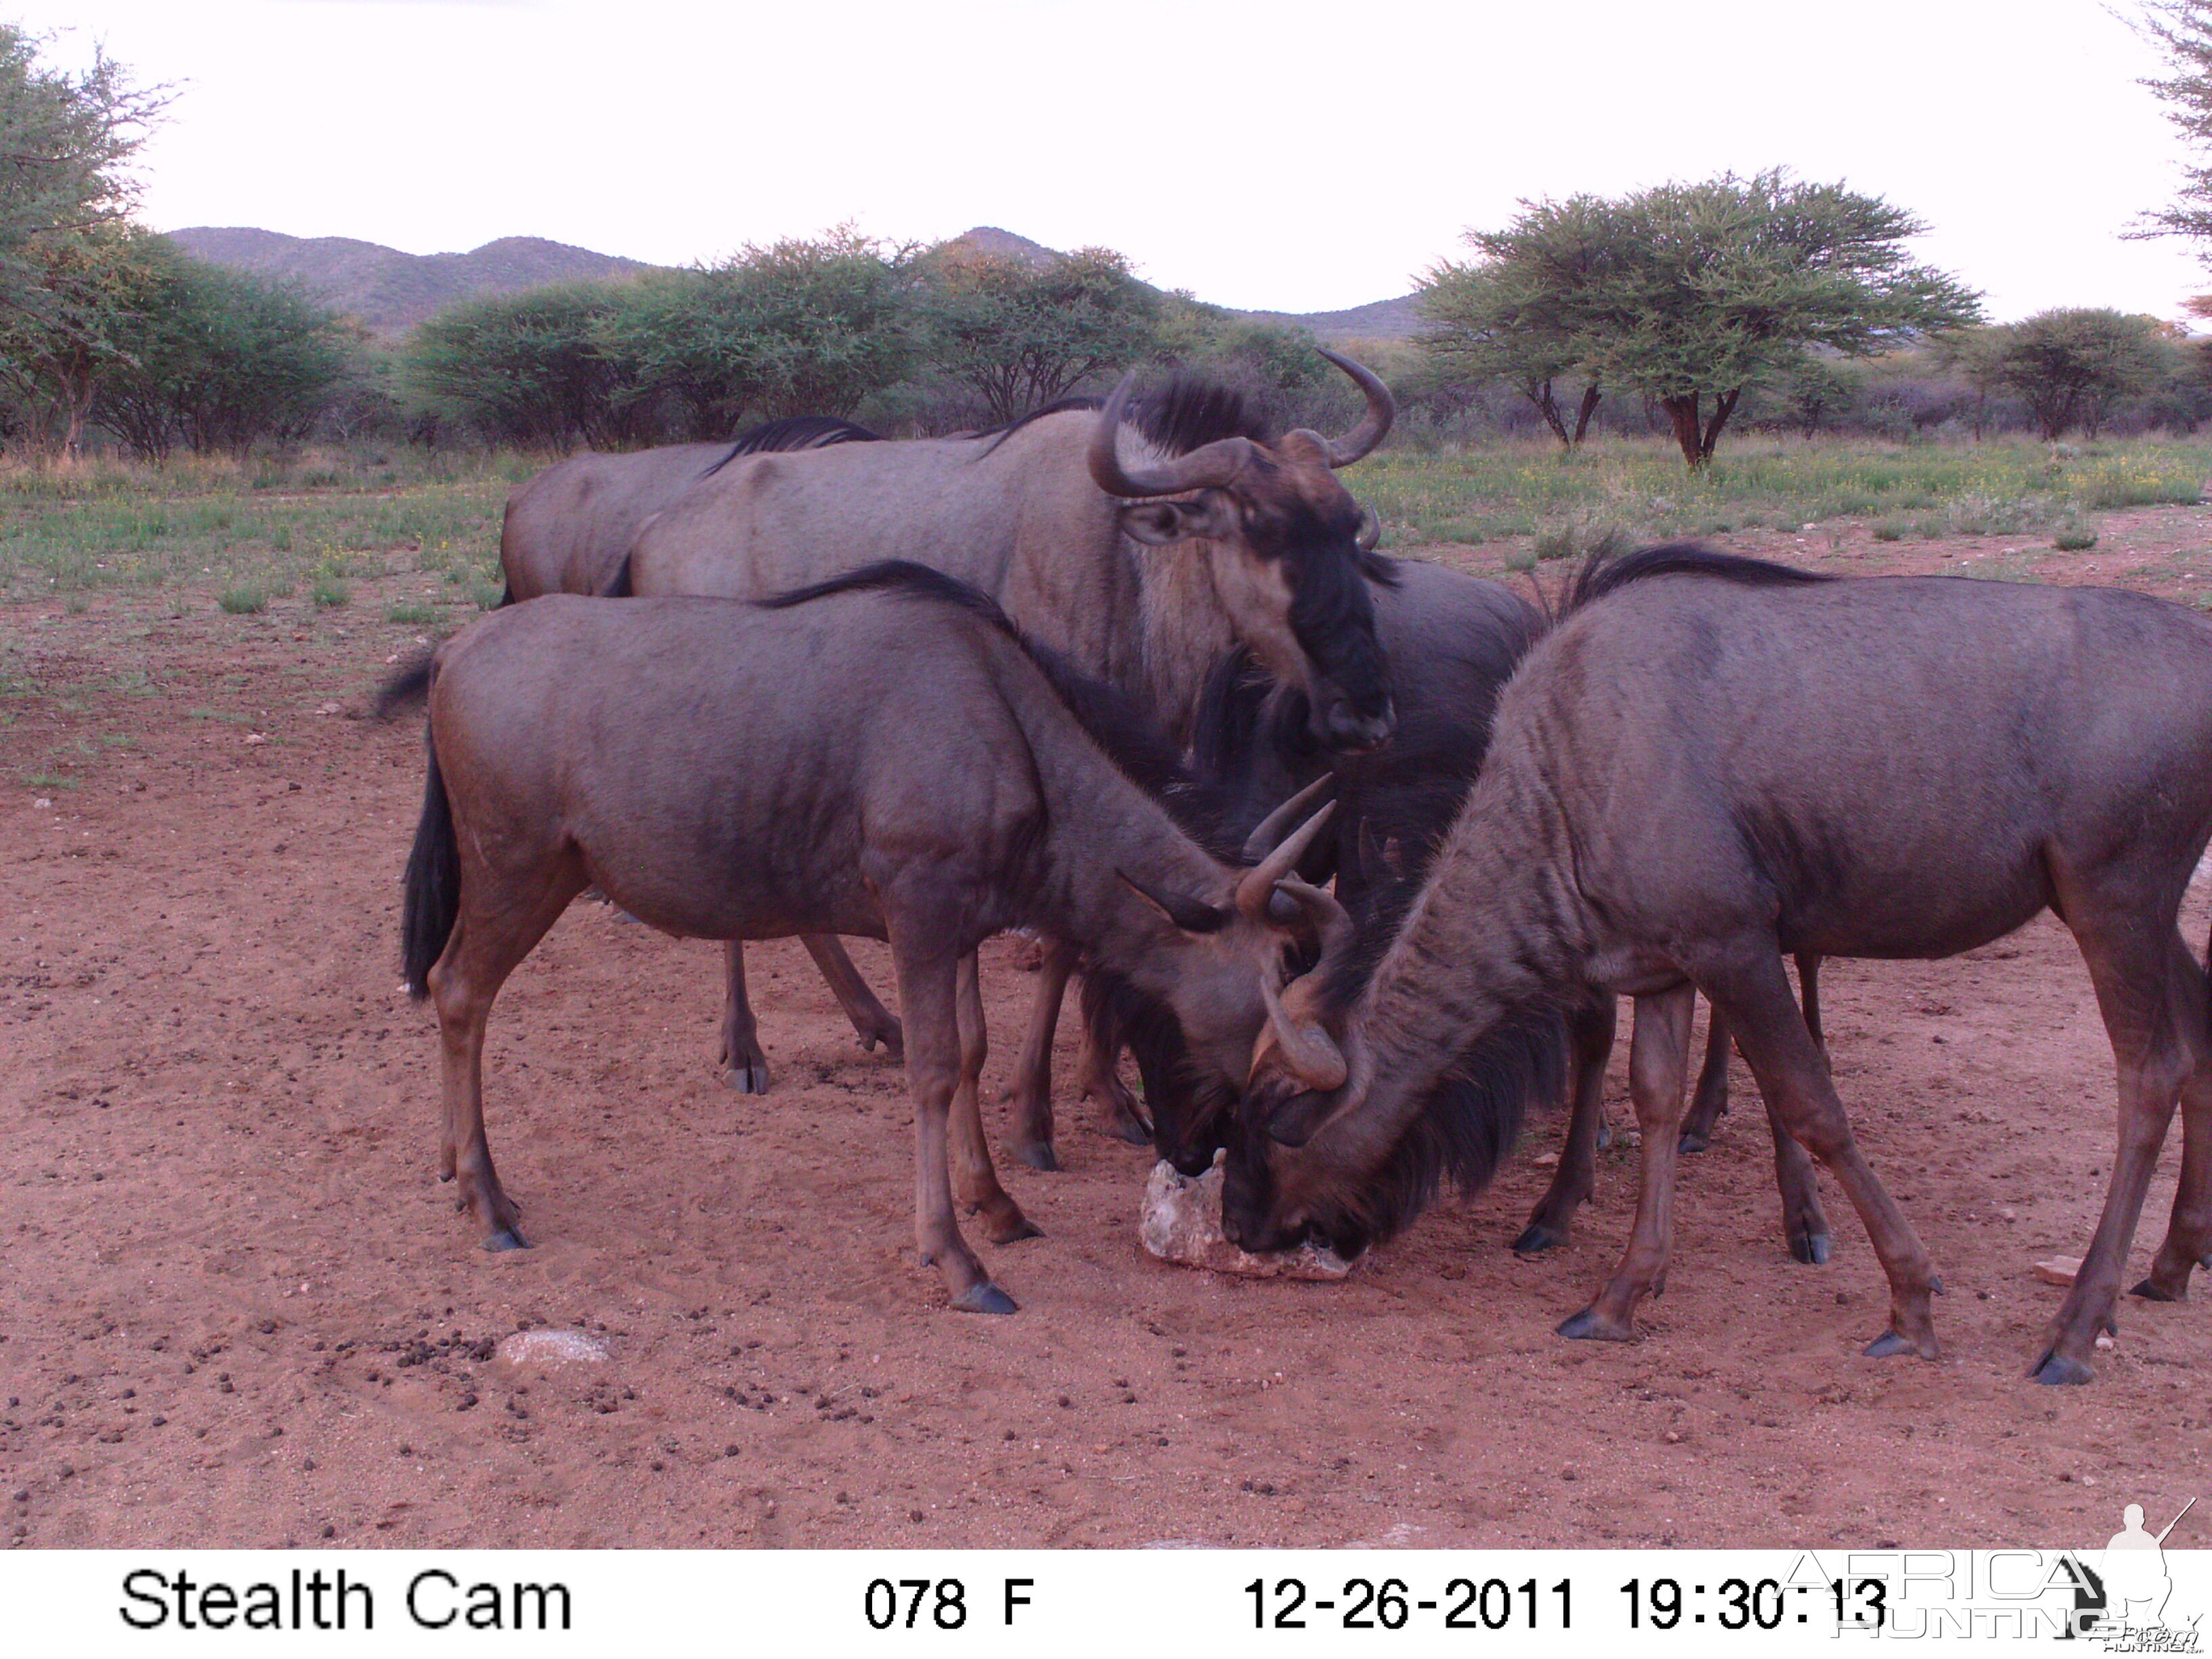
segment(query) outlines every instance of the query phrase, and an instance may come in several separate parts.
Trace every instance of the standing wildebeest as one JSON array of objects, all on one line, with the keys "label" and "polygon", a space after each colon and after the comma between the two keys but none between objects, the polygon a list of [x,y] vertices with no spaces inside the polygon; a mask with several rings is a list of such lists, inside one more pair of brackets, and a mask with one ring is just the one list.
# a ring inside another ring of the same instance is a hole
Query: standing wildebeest
[{"label": "standing wildebeest", "polygon": [[427,796],[406,877],[404,933],[410,990],[435,997],[443,1048],[441,1164],[496,1249],[520,1247],[517,1210],[497,1182],[482,1121],[481,1058],[486,1018],[501,985],[575,896],[593,884],[632,915],[672,934],[726,939],[829,931],[887,939],[896,963],[917,1115],[917,1241],[964,1310],[1012,1311],[959,1234],[946,1164],[948,1127],[963,1199],[1018,1229],[1022,1219],[992,1172],[975,1097],[986,1048],[975,952],[981,939],[1019,924],[1048,925],[1141,988],[1182,1032],[1194,1062],[1234,1083],[1248,1068],[1278,957],[1320,896],[1285,876],[1326,819],[1326,811],[1249,872],[1213,860],[1117,767],[1078,720],[1050,653],[1030,649],[987,599],[921,567],[888,564],[762,605],[677,599],[614,605],[559,596],[493,614],[441,645],[431,669]]},{"label": "standing wildebeest", "polygon": [[1665,1278],[1692,986],[1722,1010],[1783,1127],[1836,1175],[1867,1228],[1893,1290],[1889,1324],[1868,1352],[1936,1354],[1929,1255],[1863,1158],[1786,981],[1783,953],[1942,958],[1999,938],[2050,907],[2078,939],[2118,1064],[2119,1144],[2101,1220],[2033,1372],[2044,1382],[2087,1382],[2095,1334],[2109,1320],[2150,1175],[2179,1097],[2185,1147],[2171,1228],[2138,1294],[2175,1300],[2212,1248],[2212,1034],[2206,976],[2176,932],[2177,908],[2212,829],[2212,620],[2144,595],[1942,578],[1822,580],[1772,565],[1673,551],[1586,570],[1574,613],[1533,651],[1502,698],[1486,766],[1402,927],[1363,985],[1340,964],[1282,993],[1243,1109],[1224,1192],[1224,1230],[1247,1249],[1273,1248],[1316,1231],[1357,1245],[1405,1223],[1446,1165],[1424,1103],[1449,1067],[1490,1091],[1491,1139],[1506,1135],[1527,1080],[1509,1043],[1534,1012],[1599,988],[1638,998],[1631,1085],[1642,1133],[1639,1204],[1632,1240],[1614,1279],[1562,1334],[1628,1340],[1637,1303]]},{"label": "standing wildebeest", "polygon": [[[503,515],[501,551],[507,604],[557,592],[593,595],[612,581],[643,525],[693,486],[744,455],[816,449],[844,443],[879,441],[878,434],[839,418],[806,416],[780,418],[750,428],[731,441],[665,446],[634,453],[580,454],[557,464],[511,493]],[[881,1042],[894,1060],[903,1055],[900,1024],[876,998],[834,936],[810,936],[804,941],[866,1049]],[[754,1072],[738,1053],[725,1054],[738,1086],[754,1093],[767,1088],[764,1058]],[[742,1005],[742,977],[736,980]]]},{"label": "standing wildebeest", "polygon": [[[997,433],[740,457],[696,484],[645,526],[607,592],[757,599],[886,558],[910,560],[945,571],[993,597],[1026,634],[1125,695],[1171,736],[1185,739],[1208,672],[1231,647],[1243,643],[1279,678],[1305,692],[1316,738],[1334,750],[1370,748],[1390,736],[1393,716],[1385,663],[1376,642],[1368,579],[1386,574],[1370,551],[1371,526],[1333,472],[1367,454],[1389,430],[1395,406],[1382,380],[1356,362],[1326,353],[1360,386],[1368,404],[1360,422],[1340,439],[1300,428],[1271,439],[1236,396],[1204,382],[1178,381],[1139,404],[1126,378],[1102,409],[1054,405]],[[1048,1074],[1050,1030],[1074,957],[1063,941],[1048,949],[1034,1025],[1012,1090],[1018,1156],[1037,1168],[1055,1168]],[[744,987],[741,945],[729,946],[723,1046],[734,1082],[764,1089],[768,1070]]]}]

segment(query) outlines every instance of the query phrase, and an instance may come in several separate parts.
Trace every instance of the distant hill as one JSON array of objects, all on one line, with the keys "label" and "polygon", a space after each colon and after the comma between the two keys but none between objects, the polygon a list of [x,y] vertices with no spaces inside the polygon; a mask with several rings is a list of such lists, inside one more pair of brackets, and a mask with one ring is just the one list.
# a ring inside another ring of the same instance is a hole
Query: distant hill
[{"label": "distant hill", "polygon": [[1397,341],[1411,339],[1424,321],[1416,295],[1408,295],[1344,310],[1310,313],[1287,313],[1273,312],[1247,312],[1240,313],[1256,320],[1302,326],[1310,331],[1324,343],[1358,341]]},{"label": "distant hill", "polygon": [[[646,264],[538,238],[507,237],[466,252],[413,255],[380,245],[343,238],[301,239],[258,228],[196,227],[171,233],[171,239],[191,254],[211,263],[300,281],[310,292],[380,333],[399,334],[453,304],[484,295],[512,293],[573,280],[626,280],[656,268]],[[1238,311],[1237,315],[1309,329],[1325,343],[1410,338],[1420,320],[1414,296],[1407,295],[1340,311],[1311,313]],[[1059,252],[999,227],[978,226],[943,245],[1042,266],[1060,257]]]},{"label": "distant hill", "polygon": [[342,238],[301,239],[258,228],[196,227],[171,233],[171,240],[196,257],[215,264],[299,280],[309,291],[380,333],[399,333],[457,302],[483,295],[512,293],[569,281],[624,279],[653,268],[640,262],[532,237],[500,239],[467,252],[414,255],[373,243]]}]

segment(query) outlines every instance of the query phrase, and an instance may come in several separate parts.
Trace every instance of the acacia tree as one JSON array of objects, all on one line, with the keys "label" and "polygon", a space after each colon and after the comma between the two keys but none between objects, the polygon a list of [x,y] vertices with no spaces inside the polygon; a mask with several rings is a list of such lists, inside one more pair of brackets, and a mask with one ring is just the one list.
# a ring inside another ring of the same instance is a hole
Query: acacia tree
[{"label": "acacia tree", "polygon": [[[1586,367],[1580,299],[1604,261],[1613,226],[1610,204],[1582,195],[1559,203],[1524,204],[1521,217],[1501,232],[1469,231],[1466,238],[1480,257],[1470,262],[1439,261],[1419,282],[1419,301],[1426,321],[1417,339],[1446,368],[1472,380],[1506,380],[1532,404],[1563,448],[1581,444],[1603,396],[1600,380]],[[1558,395],[1559,383],[1579,372],[1583,382],[1570,426]]]},{"label": "acacia tree", "polygon": [[1584,256],[1572,261],[1516,261],[1500,281],[1516,296],[1528,362],[1577,363],[1597,381],[1642,393],[1666,413],[1688,466],[1709,465],[1720,437],[1748,386],[1792,370],[1815,347],[1844,356],[1864,356],[1977,320],[1977,297],[1951,277],[1909,259],[1902,243],[1923,227],[1900,208],[1840,185],[1804,183],[1776,168],[1746,179],[1729,173],[1701,184],[1669,184],[1615,200],[1579,197],[1566,204],[1523,203],[1520,219],[1496,236],[1505,246],[1524,233],[1533,240],[1554,223],[1573,222]]},{"label": "acacia tree", "polygon": [[842,226],[817,239],[790,239],[746,249],[722,265],[654,276],[626,291],[598,327],[602,349],[646,394],[673,404],[689,435],[703,440],[726,436],[746,416],[808,413],[848,416],[867,395],[900,380],[915,357],[913,251],[879,243]]},{"label": "acacia tree", "polygon": [[1945,345],[1942,360],[1961,373],[1982,394],[2007,390],[2022,398],[2045,440],[2053,442],[2078,424],[2094,441],[2118,399],[2151,389],[2167,371],[2169,350],[2156,319],[2104,308],[2062,308],[2047,311],[2016,324],[1975,330]]},{"label": "acacia tree", "polygon": [[2212,264],[2212,0],[2146,0],[2138,28],[2165,56],[2169,74],[2142,82],[2166,103],[2167,117],[2190,146],[2193,158],[2185,167],[2183,185],[2172,204],[2148,214],[2138,235],[2182,235],[2200,243],[2199,257]]},{"label": "acacia tree", "polygon": [[565,449],[580,440],[600,448],[623,448],[656,435],[638,381],[622,360],[603,349],[599,331],[624,298],[611,284],[573,283],[468,301],[440,313],[418,326],[408,346],[409,373],[434,410],[471,422],[494,441],[527,448]]},{"label": "acacia tree", "polygon": [[9,381],[32,401],[26,422],[35,441],[73,454],[82,441],[94,374],[115,350],[106,331],[118,291],[129,287],[142,251],[127,221],[136,191],[125,168],[166,100],[161,90],[134,88],[121,67],[97,51],[90,68],[76,76],[40,64],[39,39],[12,25],[0,24],[0,346]]},{"label": "acacia tree", "polygon": [[920,314],[933,366],[976,391],[996,419],[1007,422],[1057,398],[1100,371],[1137,361],[1152,349],[1163,313],[1157,293],[1133,276],[1123,255],[1100,248],[1078,250],[1037,265],[1005,256],[942,247],[924,261]]}]

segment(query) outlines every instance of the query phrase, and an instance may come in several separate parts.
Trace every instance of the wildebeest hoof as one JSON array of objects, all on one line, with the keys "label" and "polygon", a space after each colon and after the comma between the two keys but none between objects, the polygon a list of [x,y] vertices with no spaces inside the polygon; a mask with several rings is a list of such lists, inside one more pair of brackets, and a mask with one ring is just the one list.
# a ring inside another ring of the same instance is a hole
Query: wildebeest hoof
[{"label": "wildebeest hoof", "polygon": [[1807,1265],[1823,1266],[1832,1259],[1834,1249],[1832,1236],[1825,1232],[1793,1234],[1789,1241],[1790,1254],[1798,1261]]},{"label": "wildebeest hoof", "polygon": [[1148,1146],[1152,1143],[1150,1128],[1127,1107],[1117,1105],[1106,1115],[1103,1127],[1103,1133],[1127,1144],[1138,1146]]},{"label": "wildebeest hoof", "polygon": [[1057,1172],[1061,1166],[1054,1148],[1049,1142],[1033,1142],[1014,1147],[1013,1154],[1020,1162],[1035,1170],[1046,1172]]},{"label": "wildebeest hoof", "polygon": [[1881,1358],[1903,1354],[1909,1354],[1932,1360],[1937,1357],[1932,1338],[1924,1347],[1893,1330],[1887,1330],[1871,1342],[1863,1350],[1863,1357]]},{"label": "wildebeest hoof", "polygon": [[1566,1319],[1557,1328],[1557,1334],[1572,1340],[1591,1340],[1617,1341],[1633,1341],[1636,1334],[1632,1322],[1618,1322],[1601,1316],[1593,1305]]},{"label": "wildebeest hoof", "polygon": [[749,1064],[726,1067],[723,1075],[725,1085],[741,1093],[763,1096],[769,1092],[769,1073],[765,1064]]},{"label": "wildebeest hoof", "polygon": [[527,1243],[514,1227],[509,1226],[499,1229],[491,1233],[483,1242],[482,1248],[488,1252],[497,1253],[529,1249]]},{"label": "wildebeest hoof", "polygon": [[1010,1296],[994,1284],[987,1280],[979,1283],[953,1299],[952,1305],[956,1310],[967,1312],[995,1315],[1010,1315],[1018,1311],[1018,1305]]},{"label": "wildebeest hoof", "polygon": [[1007,1244],[1044,1236],[1042,1230],[1030,1222],[1009,1200],[1003,1212],[984,1214],[983,1231],[987,1238],[994,1244]]},{"label": "wildebeest hoof", "polygon": [[1523,1257],[1537,1257],[1562,1247],[1567,1243],[1569,1235],[1563,1230],[1555,1230],[1545,1224],[1531,1223],[1511,1244],[1510,1249],[1515,1255]]},{"label": "wildebeest hoof", "polygon": [[2130,1294],[2145,1300],[2166,1303],[2177,1303],[2186,1299],[2185,1285],[2183,1288],[2169,1291],[2160,1287],[2152,1278],[2147,1277],[2132,1288]]},{"label": "wildebeest hoof", "polygon": [[2048,1352],[2031,1371],[2030,1376],[2039,1383],[2048,1386],[2085,1386],[2094,1379],[2091,1368],[2081,1362],[2052,1351]]},{"label": "wildebeest hoof", "polygon": [[1678,1152],[1685,1154],[1701,1153],[1708,1150],[1709,1143],[1706,1135],[1697,1130],[1686,1128],[1681,1132],[1678,1143]]}]

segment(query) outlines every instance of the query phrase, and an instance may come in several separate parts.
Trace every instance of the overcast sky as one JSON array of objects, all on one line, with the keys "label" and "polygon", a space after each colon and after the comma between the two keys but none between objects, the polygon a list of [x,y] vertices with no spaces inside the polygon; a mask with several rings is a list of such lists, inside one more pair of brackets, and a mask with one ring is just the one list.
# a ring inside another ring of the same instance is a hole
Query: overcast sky
[{"label": "overcast sky", "polygon": [[690,4],[667,0],[0,0],[0,15],[51,30],[64,59],[100,41],[145,79],[174,83],[171,118],[144,152],[145,215],[158,228],[246,225],[439,252],[524,234],[673,264],[848,220],[882,237],[931,240],[994,223],[1055,246],[1116,246],[1152,281],[1235,306],[1307,312],[1399,295],[1469,226],[1504,223],[1519,198],[1631,187],[1778,164],[1889,196],[1927,221],[1920,253],[1983,289],[2001,319],[2059,304],[2111,305],[2168,316],[2212,281],[2181,244],[2122,240],[2130,219],[2170,195],[2182,150],[2140,78],[2157,64],[2123,22],[2094,0],[1728,0],[1422,4],[1400,0],[1221,3],[1217,0],[894,0]]}]

